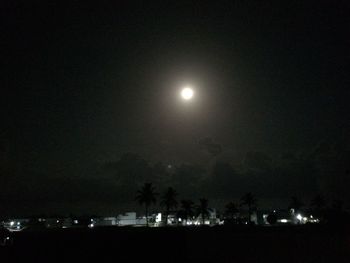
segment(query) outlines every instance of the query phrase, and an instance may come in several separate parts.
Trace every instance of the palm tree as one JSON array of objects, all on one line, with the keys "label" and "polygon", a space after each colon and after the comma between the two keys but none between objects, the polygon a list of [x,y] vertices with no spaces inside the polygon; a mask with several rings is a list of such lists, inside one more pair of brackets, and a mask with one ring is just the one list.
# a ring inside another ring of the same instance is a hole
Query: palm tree
[{"label": "palm tree", "polygon": [[200,198],[202,199],[199,199],[200,203],[198,207],[197,206],[198,216],[200,213],[201,217],[202,223],[204,226],[205,220],[205,218],[208,218],[210,214],[210,210],[208,206],[208,200],[204,198]]},{"label": "palm tree", "polygon": [[252,209],[256,206],[257,202],[256,199],[252,193],[246,193],[241,199],[241,205],[246,205],[248,207],[249,223],[251,223],[251,219]]},{"label": "palm tree", "polygon": [[148,216],[149,206],[152,204],[156,203],[156,196],[158,195],[155,191],[155,189],[152,184],[153,183],[145,183],[142,188],[142,189],[137,191],[137,194],[136,199],[139,203],[141,205],[145,205],[146,219],[146,224],[148,227]]},{"label": "palm tree", "polygon": [[186,224],[188,219],[188,218],[192,218],[194,213],[193,211],[194,207],[194,205],[193,201],[189,200],[181,200],[181,206],[180,215],[186,220]]},{"label": "palm tree", "polygon": [[289,209],[294,209],[294,212],[299,212],[299,211],[304,205],[304,203],[296,197],[294,195],[291,199],[290,206],[289,204]]},{"label": "palm tree", "polygon": [[164,206],[166,210],[165,213],[165,225],[167,225],[168,218],[169,212],[170,214],[171,209],[177,208],[178,203],[176,199],[177,195],[178,195],[176,191],[171,187],[169,187],[166,191],[162,197],[161,205],[163,208]]},{"label": "palm tree", "polygon": [[225,213],[226,216],[231,220],[233,220],[235,216],[239,211],[235,203],[234,202],[230,202],[224,207],[226,208]]}]

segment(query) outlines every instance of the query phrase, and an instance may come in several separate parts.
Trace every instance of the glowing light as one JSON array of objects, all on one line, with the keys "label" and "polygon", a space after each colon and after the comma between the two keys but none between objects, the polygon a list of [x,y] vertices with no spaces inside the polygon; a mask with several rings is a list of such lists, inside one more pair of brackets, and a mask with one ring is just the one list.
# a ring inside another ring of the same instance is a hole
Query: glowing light
[{"label": "glowing light", "polygon": [[303,217],[302,218],[301,214],[298,214],[296,217],[297,219],[301,221]]},{"label": "glowing light", "polygon": [[15,222],[13,221],[11,221],[10,224],[10,226],[13,226]]},{"label": "glowing light", "polygon": [[286,219],[281,219],[280,222],[283,223],[287,223],[289,221]]},{"label": "glowing light", "polygon": [[190,100],[193,97],[194,93],[193,89],[192,89],[188,87],[184,87],[186,88],[182,89],[181,94],[182,98],[186,100]]},{"label": "glowing light", "polygon": [[158,213],[156,216],[155,222],[156,221],[158,223],[162,221],[162,217],[161,213]]}]

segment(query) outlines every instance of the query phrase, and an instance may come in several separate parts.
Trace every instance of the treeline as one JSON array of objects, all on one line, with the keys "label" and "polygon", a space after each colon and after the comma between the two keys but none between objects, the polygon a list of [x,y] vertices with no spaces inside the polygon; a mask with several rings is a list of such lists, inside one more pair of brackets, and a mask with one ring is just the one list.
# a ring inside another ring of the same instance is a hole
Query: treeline
[{"label": "treeline", "polygon": [[[178,193],[171,186],[159,197],[159,205],[163,208],[165,217],[163,221],[166,225],[169,214],[171,213],[175,214],[177,219],[181,218],[186,221],[195,217],[201,217],[201,222],[204,226],[205,219],[209,218],[211,210],[208,199],[204,198],[200,198],[198,205],[195,205],[194,201],[187,199],[183,199],[178,202]],[[155,187],[150,183],[145,183],[141,189],[137,191],[136,201],[145,206],[146,223],[148,227],[148,222],[149,210],[150,206],[156,204],[159,193],[157,193]],[[251,216],[254,208],[256,209],[257,202],[255,198],[252,193],[246,193],[241,199],[241,205],[247,206],[248,210],[248,222],[251,222]],[[224,213],[225,218],[233,220],[239,214],[239,209],[234,202],[231,202],[226,205],[226,209]]]},{"label": "treeline", "polygon": [[[203,226],[206,219],[210,219],[210,213],[212,210],[209,205],[209,200],[205,198],[199,198],[197,205],[192,199],[180,199],[175,189],[171,187],[167,188],[162,194],[158,193],[155,187],[152,183],[145,183],[137,192],[136,201],[145,208],[146,223],[148,227],[150,206],[158,204],[160,206],[164,216],[163,223],[167,224],[169,214],[175,215],[177,224],[181,219],[185,221],[200,217]],[[333,200],[332,204],[320,194],[314,197],[308,205],[296,197],[291,198],[289,206],[284,209],[289,211],[290,218],[307,214],[312,215],[321,223],[346,223],[349,219],[349,214],[343,210],[343,205],[341,201],[337,200]],[[215,216],[225,220],[226,224],[253,224],[252,217],[253,212],[258,212],[258,200],[252,193],[248,192],[241,197],[239,202],[230,201],[225,205],[225,209],[221,211],[215,211]],[[277,217],[274,209],[270,207],[269,215],[266,220],[271,224],[276,223]]]}]

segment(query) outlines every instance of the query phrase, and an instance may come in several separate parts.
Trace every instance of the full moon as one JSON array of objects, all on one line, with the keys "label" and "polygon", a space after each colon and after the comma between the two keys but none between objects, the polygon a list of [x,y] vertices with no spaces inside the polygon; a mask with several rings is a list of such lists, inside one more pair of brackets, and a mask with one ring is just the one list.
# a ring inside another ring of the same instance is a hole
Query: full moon
[{"label": "full moon", "polygon": [[182,98],[186,100],[190,100],[193,96],[194,93],[192,89],[188,87],[186,87],[182,89],[181,94]]}]

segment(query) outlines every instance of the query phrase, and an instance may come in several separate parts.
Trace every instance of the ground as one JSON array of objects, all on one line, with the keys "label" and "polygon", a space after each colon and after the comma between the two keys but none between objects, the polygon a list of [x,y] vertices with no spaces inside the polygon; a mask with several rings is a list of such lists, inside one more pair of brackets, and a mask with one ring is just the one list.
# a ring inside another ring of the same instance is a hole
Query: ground
[{"label": "ground", "polygon": [[146,260],[152,262],[268,262],[350,262],[350,227],[318,225],[309,226],[265,227],[193,227],[146,228],[142,227],[108,227],[92,229],[63,229],[47,231],[24,231],[13,234],[13,246],[0,247],[1,263],[5,259],[15,262],[50,262],[54,261],[63,262],[71,261],[84,262],[142,262]]}]

